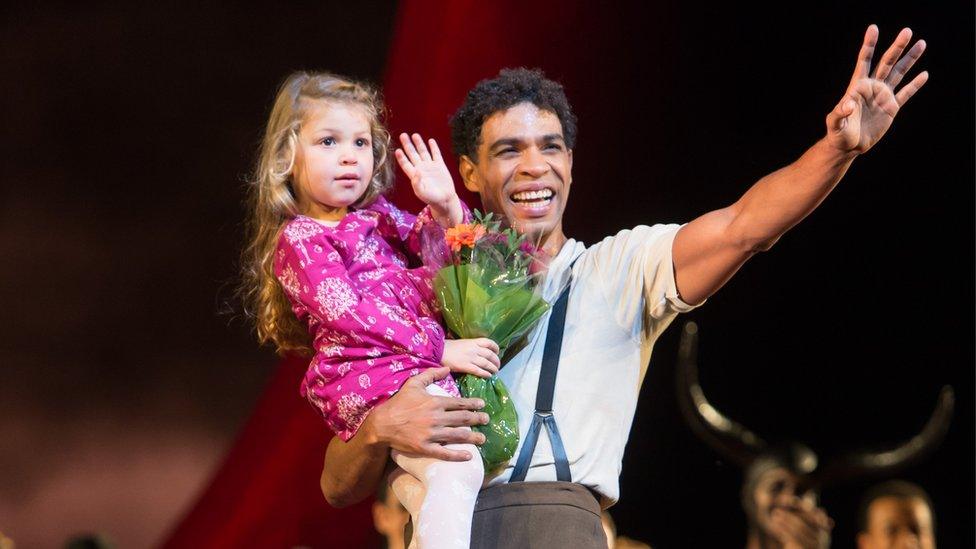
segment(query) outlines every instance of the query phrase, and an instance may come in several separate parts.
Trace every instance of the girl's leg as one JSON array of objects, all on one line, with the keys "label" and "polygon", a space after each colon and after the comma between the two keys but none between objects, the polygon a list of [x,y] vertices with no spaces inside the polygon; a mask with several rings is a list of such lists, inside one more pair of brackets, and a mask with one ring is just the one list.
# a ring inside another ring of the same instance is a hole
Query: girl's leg
[{"label": "girl's leg", "polygon": [[[448,448],[465,450],[471,453],[473,459],[463,462],[450,462],[393,451],[391,456],[399,466],[422,483],[425,490],[419,510],[414,514],[407,501],[401,500],[414,517],[414,537],[420,549],[468,548],[470,544],[471,523],[475,501],[482,484],[484,471],[478,448],[470,444],[450,444]],[[427,392],[440,396],[449,396],[439,387],[430,384]],[[408,490],[406,480],[401,487]]]}]

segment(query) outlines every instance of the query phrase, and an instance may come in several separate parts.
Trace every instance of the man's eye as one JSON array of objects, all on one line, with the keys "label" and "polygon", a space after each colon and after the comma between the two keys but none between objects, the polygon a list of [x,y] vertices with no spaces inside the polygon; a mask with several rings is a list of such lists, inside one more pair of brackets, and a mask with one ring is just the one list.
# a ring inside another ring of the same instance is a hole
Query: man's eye
[{"label": "man's eye", "polygon": [[558,144],[554,143],[550,143],[543,148],[546,150],[553,150],[558,151],[562,150],[562,147]]},{"label": "man's eye", "polygon": [[498,155],[508,155],[513,153],[517,153],[516,149],[512,147],[507,147],[509,148],[505,148],[498,151]]},{"label": "man's eye", "polygon": [[331,137],[326,137],[320,141],[323,145],[330,146],[335,145],[336,141],[335,138]]},{"label": "man's eye", "polygon": [[363,138],[360,138],[356,140],[355,144],[359,147],[363,147],[368,146],[369,143],[367,139]]}]

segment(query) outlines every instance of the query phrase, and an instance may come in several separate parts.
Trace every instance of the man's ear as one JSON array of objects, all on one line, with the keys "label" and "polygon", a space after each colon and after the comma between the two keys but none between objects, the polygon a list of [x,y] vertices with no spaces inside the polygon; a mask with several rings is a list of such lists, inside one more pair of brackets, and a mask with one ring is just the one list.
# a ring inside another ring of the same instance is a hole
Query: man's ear
[{"label": "man's ear", "polygon": [[466,189],[472,192],[479,193],[481,192],[481,184],[477,172],[477,168],[475,164],[466,154],[460,157],[459,166],[459,171]]}]

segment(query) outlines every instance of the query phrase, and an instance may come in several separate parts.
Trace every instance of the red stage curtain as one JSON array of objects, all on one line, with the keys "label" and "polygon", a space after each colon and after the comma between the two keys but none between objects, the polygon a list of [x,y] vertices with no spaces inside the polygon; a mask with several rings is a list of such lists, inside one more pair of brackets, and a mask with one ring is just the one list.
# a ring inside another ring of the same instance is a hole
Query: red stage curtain
[{"label": "red stage curtain", "polygon": [[305,371],[307,359],[291,358],[281,362],[237,440],[209,486],[163,547],[171,548],[291,547],[303,545],[313,547],[366,547],[377,538],[371,526],[368,501],[344,510],[332,509],[322,497],[318,483],[325,448],[330,434],[314,411],[298,394],[298,384]]}]

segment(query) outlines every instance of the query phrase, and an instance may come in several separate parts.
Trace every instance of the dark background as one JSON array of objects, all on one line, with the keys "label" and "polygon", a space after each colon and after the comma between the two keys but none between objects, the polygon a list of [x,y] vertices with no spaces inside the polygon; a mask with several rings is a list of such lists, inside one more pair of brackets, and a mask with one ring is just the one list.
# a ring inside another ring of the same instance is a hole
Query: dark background
[{"label": "dark background", "polygon": [[[193,8],[168,4],[0,8],[3,130],[0,204],[0,530],[26,547],[49,546],[86,527],[111,534],[125,547],[157,542],[204,485],[275,366],[274,354],[257,346],[245,321],[234,318],[231,305],[243,219],[243,186],[276,85],[293,68],[321,68],[382,83],[397,7],[387,3],[237,8],[209,2]],[[974,185],[973,4],[808,3],[759,10],[741,6],[705,9],[676,3],[626,3],[604,8],[564,1],[533,10],[534,18],[551,10],[577,22],[558,36],[527,37],[567,44],[566,58],[526,59],[564,83],[580,119],[567,233],[588,243],[638,223],[682,222],[735,200],[755,179],[790,162],[824,133],[823,118],[844,92],[866,24],[880,25],[882,51],[904,25],[930,46],[919,64],[932,78],[899,116],[889,134],[853,168],[825,204],[690,316],[701,328],[701,382],[715,406],[768,439],[800,438],[827,456],[856,447],[892,444],[912,435],[924,424],[942,384],[955,386],[958,409],[949,435],[936,455],[902,475],[923,485],[934,498],[941,544],[947,547],[973,547]],[[739,471],[698,442],[682,423],[675,404],[672,373],[681,317],[656,346],[624,461],[621,502],[612,510],[621,532],[661,547],[741,546],[745,522],[738,505]],[[865,482],[827,488],[822,501],[836,523],[834,547],[853,547],[853,514]]]}]

